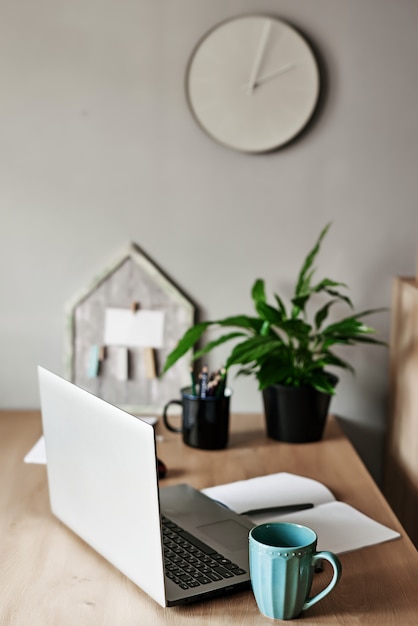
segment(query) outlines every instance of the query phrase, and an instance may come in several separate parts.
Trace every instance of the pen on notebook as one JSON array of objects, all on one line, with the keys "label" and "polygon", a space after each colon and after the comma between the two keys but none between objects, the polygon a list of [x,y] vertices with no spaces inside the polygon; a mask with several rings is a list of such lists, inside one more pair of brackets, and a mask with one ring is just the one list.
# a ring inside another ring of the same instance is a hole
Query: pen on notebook
[{"label": "pen on notebook", "polygon": [[249,515],[275,513],[283,514],[288,513],[309,509],[314,507],[313,503],[299,503],[301,504],[286,505],[282,505],[270,507],[254,509],[249,510],[241,512],[242,515]]}]

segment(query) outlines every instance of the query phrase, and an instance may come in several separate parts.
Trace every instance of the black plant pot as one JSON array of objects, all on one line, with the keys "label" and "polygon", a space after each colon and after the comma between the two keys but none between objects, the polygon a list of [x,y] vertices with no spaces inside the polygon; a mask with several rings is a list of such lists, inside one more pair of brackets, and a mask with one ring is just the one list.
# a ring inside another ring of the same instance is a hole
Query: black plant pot
[{"label": "black plant pot", "polygon": [[[284,442],[295,443],[303,443],[319,441],[323,435],[331,399],[331,395],[318,391],[312,387],[308,386],[296,388],[279,385],[271,385],[262,391],[267,433],[268,437]],[[338,378],[330,375],[333,385],[337,384]]]}]

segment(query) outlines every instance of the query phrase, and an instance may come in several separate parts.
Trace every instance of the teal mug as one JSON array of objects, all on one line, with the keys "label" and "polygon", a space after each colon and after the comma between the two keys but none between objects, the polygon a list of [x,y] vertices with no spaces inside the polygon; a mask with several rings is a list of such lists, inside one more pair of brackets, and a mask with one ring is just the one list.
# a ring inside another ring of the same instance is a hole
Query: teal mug
[{"label": "teal mug", "polygon": [[[336,585],[340,578],[342,569],[340,561],[335,554],[325,551],[316,552],[317,535],[311,528],[292,523],[278,522],[258,525],[251,530],[249,536],[249,553],[251,582],[253,591],[259,609],[266,617],[285,620],[295,618],[302,612],[325,597]],[[323,560],[329,561],[333,568],[333,576],[331,581],[324,589],[309,599],[315,564]]]}]

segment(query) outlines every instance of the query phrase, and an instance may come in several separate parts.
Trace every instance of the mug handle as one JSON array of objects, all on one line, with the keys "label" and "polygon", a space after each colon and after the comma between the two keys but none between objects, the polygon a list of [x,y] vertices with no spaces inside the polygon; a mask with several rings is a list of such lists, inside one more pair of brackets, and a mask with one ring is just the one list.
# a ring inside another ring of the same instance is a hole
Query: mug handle
[{"label": "mug handle", "polygon": [[169,430],[176,433],[182,433],[184,429],[174,427],[170,424],[168,420],[168,416],[167,412],[170,405],[172,404],[176,404],[182,406],[183,406],[182,401],[180,400],[170,400],[165,406],[163,412],[163,419],[164,423],[168,430]]},{"label": "mug handle", "polygon": [[333,577],[330,583],[320,592],[311,598],[306,601],[302,609],[303,610],[307,609],[325,597],[335,587],[339,580],[341,576],[342,571],[342,567],[341,563],[339,559],[334,553],[326,551],[322,551],[314,554],[312,558],[312,563],[313,565],[318,561],[322,559],[327,560],[332,565],[333,569]]}]

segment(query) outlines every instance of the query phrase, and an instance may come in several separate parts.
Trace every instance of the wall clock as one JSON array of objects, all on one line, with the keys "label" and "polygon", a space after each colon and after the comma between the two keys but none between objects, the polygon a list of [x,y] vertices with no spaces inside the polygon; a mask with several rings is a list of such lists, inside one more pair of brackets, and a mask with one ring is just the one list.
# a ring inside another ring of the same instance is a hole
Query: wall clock
[{"label": "wall clock", "polygon": [[250,153],[262,153],[274,150],[286,144],[304,128],[314,112],[318,100],[320,79],[317,63],[311,48],[299,32],[283,21],[274,17],[259,15],[244,15],[218,24],[201,39],[191,56],[186,73],[186,89],[189,106],[196,120],[208,135],[229,148]]}]

